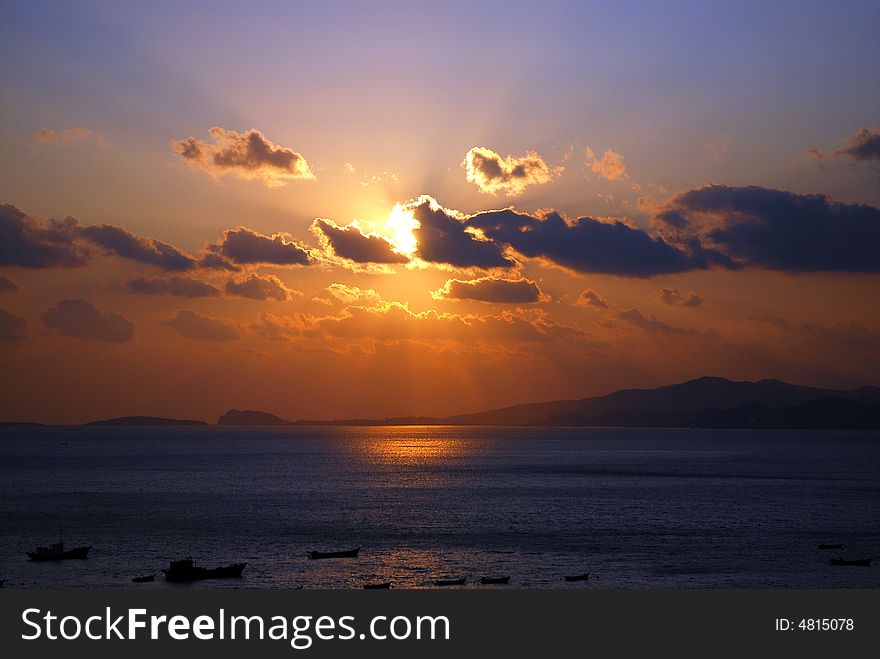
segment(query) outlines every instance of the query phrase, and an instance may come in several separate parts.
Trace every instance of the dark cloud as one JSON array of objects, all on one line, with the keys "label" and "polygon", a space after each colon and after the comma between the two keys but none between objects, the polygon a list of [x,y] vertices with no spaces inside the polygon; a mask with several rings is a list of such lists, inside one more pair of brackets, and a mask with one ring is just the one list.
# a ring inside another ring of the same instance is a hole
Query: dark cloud
[{"label": "dark cloud", "polygon": [[0,265],[17,266],[36,268],[71,267],[85,266],[89,259],[88,249],[77,242],[78,221],[72,217],[61,220],[44,220],[28,215],[11,204],[2,204],[0,208]]},{"label": "dark cloud", "polygon": [[236,264],[309,265],[309,253],[307,248],[300,244],[289,240],[283,234],[264,235],[244,227],[224,231],[220,244],[210,247],[213,251],[225,259]]},{"label": "dark cloud", "polygon": [[410,261],[407,257],[394,251],[388,240],[378,234],[364,234],[358,226],[352,225],[341,227],[330,220],[318,218],[312,223],[311,230],[325,247],[330,249],[336,256],[359,263],[394,264],[402,264]]},{"label": "dark cloud", "polygon": [[688,191],[673,198],[654,216],[655,225],[671,240],[699,241],[707,251],[723,253],[734,267],[748,266],[795,272],[839,271],[848,272],[880,272],[880,257],[876,248],[880,243],[880,209],[864,205],[835,203],[823,195],[803,195],[755,186],[737,187],[712,185]]},{"label": "dark cloud", "polygon": [[307,161],[301,154],[289,148],[275,144],[266,138],[259,130],[253,129],[240,133],[214,126],[209,132],[214,143],[206,143],[191,136],[171,143],[172,149],[190,165],[203,170],[216,177],[231,173],[243,178],[262,180],[267,187],[285,186],[289,181],[313,179],[313,174]]},{"label": "dark cloud", "polygon": [[703,331],[678,327],[667,323],[652,316],[647,318],[638,309],[631,309],[626,311],[621,311],[616,314],[617,318],[625,323],[638,328],[649,333],[665,335],[692,336],[708,336],[716,339],[718,335],[715,330]]},{"label": "dark cloud", "polygon": [[661,302],[670,306],[686,307],[693,308],[701,306],[705,300],[700,296],[694,293],[682,294],[680,290],[676,288],[671,289],[667,288],[663,288],[660,292],[660,296]]},{"label": "dark cloud", "polygon": [[18,290],[18,286],[14,282],[4,275],[0,274],[0,292],[13,292]]},{"label": "dark cloud", "polygon": [[237,296],[259,300],[273,300],[284,301],[290,298],[291,292],[278,277],[271,275],[261,276],[256,274],[252,274],[242,281],[228,280],[225,287],[227,295]]},{"label": "dark cloud", "polygon": [[0,207],[0,264],[35,268],[78,267],[86,265],[92,254],[91,247],[97,247],[102,252],[173,271],[185,271],[197,266],[196,260],[175,247],[156,240],[135,235],[122,228],[105,224],[88,226],[82,226],[76,218],[68,217],[63,220],[45,220],[31,216],[11,205],[5,204]]},{"label": "dark cloud", "polygon": [[104,224],[83,227],[79,228],[79,234],[85,239],[104,250],[108,254],[118,256],[142,263],[153,265],[168,271],[185,271],[197,267],[197,260],[172,246],[156,240],[135,235],[119,227]]},{"label": "dark cloud", "polygon": [[27,327],[25,319],[0,308],[0,342],[17,342],[22,340],[26,337],[27,331]]},{"label": "dark cloud", "polygon": [[134,337],[134,325],[127,319],[115,313],[102,313],[88,301],[80,299],[61,300],[54,306],[41,314],[41,320],[45,326],[56,331],[60,335],[98,341],[120,342],[131,341]]},{"label": "dark cloud", "polygon": [[[238,272],[242,269],[220,254],[215,251],[208,251],[199,259],[199,267],[208,270],[223,270],[233,272]],[[208,249],[216,249],[215,245]]]},{"label": "dark cloud", "polygon": [[577,299],[576,305],[603,310],[607,310],[609,307],[607,300],[602,295],[591,289],[587,289],[582,292]]},{"label": "dark cloud", "polygon": [[480,229],[487,237],[498,243],[508,245],[525,257],[544,259],[556,265],[581,273],[596,273],[635,277],[646,277],[709,267],[710,261],[702,251],[695,253],[669,244],[661,238],[649,236],[646,232],[619,221],[601,221],[585,216],[569,222],[556,212],[548,212],[536,217],[508,209],[479,213],[467,219],[467,226]]},{"label": "dark cloud", "polygon": [[125,286],[126,290],[134,294],[147,295],[169,295],[188,298],[215,297],[221,294],[221,290],[207,282],[201,280],[175,277],[165,279],[154,279],[138,278],[128,281]]},{"label": "dark cloud", "polygon": [[238,328],[230,322],[220,319],[210,318],[188,310],[181,310],[173,317],[163,322],[186,338],[205,341],[229,341],[239,338],[241,334]]},{"label": "dark cloud", "polygon": [[481,192],[490,193],[504,192],[509,196],[521,194],[527,186],[550,182],[555,173],[537,153],[531,152],[522,157],[517,158],[509,155],[505,158],[487,147],[474,147],[467,152],[463,163],[466,169],[466,179],[477,185]]},{"label": "dark cloud", "polygon": [[477,237],[474,233],[467,231],[469,225],[467,219],[459,216],[441,206],[431,197],[423,196],[407,207],[419,225],[413,232],[418,244],[418,256],[426,262],[446,264],[458,267],[497,268],[508,268],[517,265],[514,261],[504,256],[502,246],[495,242]]},{"label": "dark cloud", "polygon": [[880,160],[880,128],[862,128],[846,139],[843,146],[835,151],[830,155],[824,154],[818,149],[814,148],[808,149],[807,153],[815,160],[822,161],[840,158],[850,158],[857,161],[873,161]]},{"label": "dark cloud", "polygon": [[542,298],[542,292],[535,282],[526,278],[514,279],[508,279],[487,277],[466,281],[455,279],[447,280],[443,288],[431,293],[435,299],[475,300],[484,302],[520,304],[539,302]]}]

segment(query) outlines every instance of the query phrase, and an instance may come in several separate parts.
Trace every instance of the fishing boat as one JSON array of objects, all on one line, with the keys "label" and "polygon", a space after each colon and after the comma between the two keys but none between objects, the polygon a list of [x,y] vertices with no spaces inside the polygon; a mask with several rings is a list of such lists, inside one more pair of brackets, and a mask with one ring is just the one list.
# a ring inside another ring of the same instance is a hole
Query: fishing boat
[{"label": "fishing boat", "polygon": [[585,581],[589,579],[590,573],[588,572],[579,575],[575,575],[569,576],[567,575],[563,577],[564,581],[569,582],[576,582]]},{"label": "fishing boat", "polygon": [[73,549],[65,550],[63,540],[63,533],[57,543],[51,544],[47,547],[38,547],[32,552],[27,552],[27,556],[33,561],[57,561],[71,559],[86,559],[91,548],[91,546],[78,547]]},{"label": "fishing boat", "polygon": [[503,577],[482,577],[480,581],[482,585],[497,585],[508,584],[511,576],[505,576]]},{"label": "fishing boat", "polygon": [[391,582],[384,582],[382,583],[372,583],[363,585],[363,589],[391,589]]},{"label": "fishing boat", "polygon": [[151,575],[139,576],[134,577],[130,580],[134,583],[144,583],[151,582],[155,581],[155,574],[149,574]]},{"label": "fishing boat", "polygon": [[818,549],[825,550],[837,550],[845,548],[845,544],[841,543],[819,543],[817,546]]},{"label": "fishing boat", "polygon": [[309,559],[317,560],[320,559],[345,558],[353,558],[357,557],[360,549],[359,547],[349,550],[340,551],[324,552],[313,550],[307,553]]},{"label": "fishing boat", "polygon": [[466,577],[461,578],[449,579],[441,579],[435,580],[434,584],[438,587],[453,586],[465,585],[467,581]]},{"label": "fishing boat", "polygon": [[841,566],[859,566],[868,567],[871,565],[872,559],[871,558],[859,559],[851,559],[834,558],[830,559],[830,565]]},{"label": "fishing boat", "polygon": [[230,578],[240,578],[247,563],[243,562],[215,568],[207,568],[196,566],[192,558],[188,558],[170,562],[169,568],[162,570],[167,582],[190,582],[200,580]]}]

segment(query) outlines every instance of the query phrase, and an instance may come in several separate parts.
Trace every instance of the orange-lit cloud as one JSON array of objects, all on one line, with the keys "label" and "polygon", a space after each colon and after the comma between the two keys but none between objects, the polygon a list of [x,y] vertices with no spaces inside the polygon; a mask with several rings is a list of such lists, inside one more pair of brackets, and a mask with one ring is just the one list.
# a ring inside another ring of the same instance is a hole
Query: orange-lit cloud
[{"label": "orange-lit cloud", "polygon": [[231,279],[226,282],[225,289],[227,295],[243,297],[258,300],[268,300],[285,301],[289,299],[293,292],[277,277],[273,275],[262,275],[252,274],[242,280]]},{"label": "orange-lit cloud", "polygon": [[287,234],[278,233],[271,235],[265,235],[244,227],[238,227],[234,229],[224,231],[221,241],[216,245],[209,246],[209,250],[236,264],[269,264],[282,266],[295,265],[308,265],[310,261],[308,247],[291,239]]},{"label": "orange-lit cloud", "polygon": [[27,334],[27,324],[25,318],[16,315],[4,309],[0,308],[0,343],[13,343],[21,341],[25,339]]},{"label": "orange-lit cloud", "polygon": [[228,321],[209,317],[187,310],[181,310],[173,317],[162,322],[173,329],[183,337],[196,340],[221,342],[234,340],[242,336],[239,328],[234,324]]},{"label": "orange-lit cloud", "polygon": [[470,149],[466,155],[463,164],[466,170],[466,181],[476,184],[481,192],[492,194],[502,192],[508,196],[520,195],[528,186],[549,183],[557,173],[561,172],[561,168],[550,168],[540,155],[534,152],[530,152],[520,158],[509,155],[505,158],[491,149],[477,146]]},{"label": "orange-lit cloud", "polygon": [[604,152],[601,158],[597,158],[592,149],[588,147],[586,151],[586,157],[585,166],[590,170],[605,179],[612,181],[626,178],[628,175],[623,156],[621,154],[609,149]]},{"label": "orange-lit cloud", "polygon": [[171,143],[172,149],[192,167],[203,170],[216,179],[230,173],[241,178],[261,180],[266,187],[281,187],[292,181],[307,180],[315,178],[305,157],[290,148],[278,145],[270,141],[256,128],[241,133],[215,126],[209,130],[213,143],[204,142],[191,136]]},{"label": "orange-lit cloud", "polygon": [[61,301],[41,314],[41,320],[46,327],[54,331],[59,335],[97,341],[124,342],[134,340],[134,324],[118,314],[110,312],[102,313],[91,303],[82,299],[67,299]]},{"label": "orange-lit cloud", "polygon": [[663,288],[660,292],[660,299],[662,303],[670,306],[687,307],[693,308],[701,306],[706,301],[702,297],[692,292],[684,294],[677,288]]},{"label": "orange-lit cloud", "polygon": [[155,278],[151,279],[140,277],[127,281],[124,288],[131,293],[141,295],[168,295],[189,298],[214,297],[221,295],[221,290],[207,282],[201,280],[177,277],[173,277],[166,279]]},{"label": "orange-lit cloud", "polygon": [[471,300],[494,303],[521,304],[534,303],[546,298],[536,283],[526,278],[510,279],[487,277],[472,280],[465,280],[453,279],[447,280],[443,287],[431,293],[433,299]]},{"label": "orange-lit cloud", "polygon": [[351,286],[341,283],[333,283],[327,287],[327,290],[333,298],[347,305],[357,302],[364,303],[377,303],[382,301],[381,297],[374,289],[362,289],[356,286]]},{"label": "orange-lit cloud", "polygon": [[98,146],[109,146],[109,142],[103,135],[88,129],[76,127],[56,131],[50,128],[43,128],[35,132],[31,137],[32,142],[36,144],[46,145],[72,146],[88,142]]},{"label": "orange-lit cloud", "polygon": [[377,233],[365,233],[356,222],[345,226],[339,226],[331,220],[318,218],[313,221],[310,230],[316,237],[329,255],[348,260],[358,264],[404,264],[410,260],[406,256],[395,251],[393,246],[387,238]]},{"label": "orange-lit cloud", "polygon": [[591,289],[588,289],[581,292],[576,301],[577,305],[593,309],[604,310],[609,309],[609,304],[605,298],[602,295]]}]

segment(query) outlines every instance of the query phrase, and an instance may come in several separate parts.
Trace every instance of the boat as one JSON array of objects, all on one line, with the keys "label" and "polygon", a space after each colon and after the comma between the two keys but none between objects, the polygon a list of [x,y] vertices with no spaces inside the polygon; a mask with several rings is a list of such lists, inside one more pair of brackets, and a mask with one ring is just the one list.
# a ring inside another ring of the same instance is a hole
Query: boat
[{"label": "boat", "polygon": [[480,580],[481,584],[486,585],[495,585],[508,584],[511,576],[505,576],[503,577],[482,577]]},{"label": "boat", "polygon": [[317,560],[320,559],[345,558],[353,558],[357,557],[360,549],[359,547],[349,550],[328,552],[324,552],[313,550],[307,553],[309,559]]},{"label": "boat", "polygon": [[465,585],[467,581],[466,577],[461,578],[451,579],[443,579],[435,580],[434,585],[440,587]]},{"label": "boat", "polygon": [[391,589],[391,582],[384,582],[382,583],[372,583],[363,585],[363,589]]},{"label": "boat", "polygon": [[830,559],[830,565],[841,566],[859,566],[868,567],[871,565],[872,559],[871,558],[859,559],[851,559],[834,558]]},{"label": "boat", "polygon": [[574,582],[585,581],[589,579],[590,573],[589,572],[578,575],[568,576],[568,575],[563,577],[564,581],[569,582]]},{"label": "boat", "polygon": [[3,588],[5,583],[5,580],[0,580],[0,588]]},{"label": "boat", "polygon": [[169,568],[162,570],[166,580],[170,582],[190,582],[198,580],[230,578],[240,578],[247,563],[237,563],[226,566],[214,568],[207,568],[196,566],[192,558],[170,561]]},{"label": "boat", "polygon": [[149,574],[151,575],[140,576],[134,577],[130,580],[134,583],[144,583],[151,582],[155,581],[155,574]]},{"label": "boat", "polygon": [[845,544],[841,543],[819,543],[817,546],[818,549],[825,550],[837,550],[845,548]]},{"label": "boat", "polygon": [[86,559],[91,548],[91,546],[78,547],[73,549],[65,550],[63,540],[63,533],[58,543],[51,544],[47,547],[38,547],[32,552],[27,552],[27,556],[33,561],[56,561],[72,559]]}]

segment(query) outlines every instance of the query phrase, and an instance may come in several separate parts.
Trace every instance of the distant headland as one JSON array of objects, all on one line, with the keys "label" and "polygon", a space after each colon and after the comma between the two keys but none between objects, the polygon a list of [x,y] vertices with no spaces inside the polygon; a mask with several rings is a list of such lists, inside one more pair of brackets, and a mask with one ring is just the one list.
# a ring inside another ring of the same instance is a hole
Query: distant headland
[{"label": "distant headland", "polygon": [[[395,426],[418,425],[594,427],[629,427],[765,429],[880,429],[880,387],[866,386],[848,390],[824,389],[791,384],[775,379],[755,381],[736,381],[709,376],[651,389],[625,389],[603,396],[523,404],[472,413],[443,417],[391,417],[380,419],[353,418],[328,420],[289,420],[265,411],[232,409],[219,417],[217,426],[298,426],[321,425],[350,426]],[[85,426],[206,426],[205,421],[145,416],[125,416],[89,422]],[[0,422],[0,427],[22,427],[35,424],[20,422]]]}]

